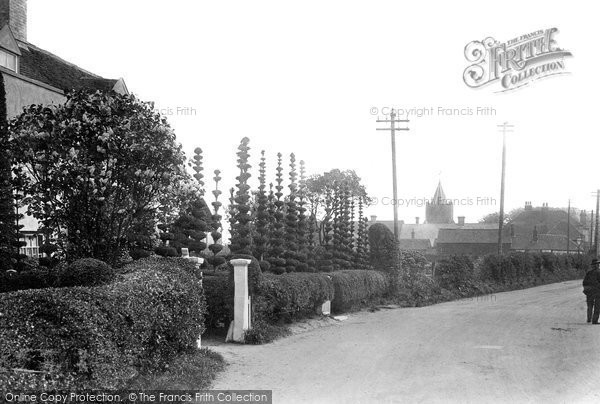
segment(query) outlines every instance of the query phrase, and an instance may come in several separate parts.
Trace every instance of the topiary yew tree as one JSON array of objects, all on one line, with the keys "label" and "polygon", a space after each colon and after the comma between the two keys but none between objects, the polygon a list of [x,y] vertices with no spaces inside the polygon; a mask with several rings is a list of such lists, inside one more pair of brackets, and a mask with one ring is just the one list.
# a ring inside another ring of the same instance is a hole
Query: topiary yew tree
[{"label": "topiary yew tree", "polygon": [[256,206],[255,230],[256,234],[254,238],[253,255],[259,260],[263,260],[268,254],[270,226],[269,207],[269,199],[266,188],[266,170],[265,153],[264,149],[261,153],[261,157],[259,167],[259,187],[257,197]]},{"label": "topiary yew tree", "polygon": [[271,234],[271,246],[268,260],[271,265],[271,270],[276,273],[284,273],[286,270],[286,261],[283,257],[285,250],[284,244],[285,230],[284,216],[285,218],[284,207],[285,203],[282,199],[283,195],[283,182],[282,153],[277,153],[276,181],[275,192],[270,192],[270,208],[269,210],[272,229]]},{"label": "topiary yew tree", "polygon": [[230,220],[232,230],[231,233],[231,252],[237,254],[251,254],[251,250],[250,246],[252,241],[251,235],[250,192],[250,187],[248,181],[251,176],[249,170],[252,166],[248,163],[249,157],[249,139],[244,136],[238,148],[238,167],[241,173],[235,178],[239,181],[236,185],[237,190],[233,198],[234,205],[233,214]]},{"label": "topiary yew tree", "polygon": [[95,257],[111,263],[116,261],[128,244],[126,235],[142,220],[154,219],[161,204],[173,203],[170,198],[160,198],[171,194],[179,182],[188,175],[185,170],[185,156],[165,118],[155,111],[152,104],[140,101],[135,96],[106,92],[75,91],[68,93],[65,104],[54,106],[32,105],[10,123],[11,138],[9,144],[17,170],[17,176],[22,179],[28,213],[52,228],[59,247],[70,260],[82,257]]},{"label": "topiary yew tree", "polygon": [[197,256],[203,256],[203,251],[207,248],[206,239],[206,234],[210,229],[210,223],[212,214],[203,197],[205,193],[203,177],[202,152],[202,148],[196,148],[192,166],[195,173],[193,176],[196,180],[196,184],[189,184],[192,186],[186,188],[188,195],[188,200],[184,202],[180,210],[180,215],[174,222],[172,226],[172,231],[175,236],[171,245],[181,253],[181,248],[188,248],[189,252],[196,253]]},{"label": "topiary yew tree", "polygon": [[216,255],[224,249],[221,242],[222,232],[222,228],[221,221],[222,217],[219,212],[222,204],[219,200],[219,196],[223,193],[219,189],[219,183],[222,178],[220,176],[220,170],[214,170],[214,175],[213,179],[215,183],[215,188],[212,192],[215,199],[211,204],[212,204],[214,211],[211,222],[211,235],[213,243],[207,247],[213,253],[208,262],[215,267],[226,262],[224,258]]}]

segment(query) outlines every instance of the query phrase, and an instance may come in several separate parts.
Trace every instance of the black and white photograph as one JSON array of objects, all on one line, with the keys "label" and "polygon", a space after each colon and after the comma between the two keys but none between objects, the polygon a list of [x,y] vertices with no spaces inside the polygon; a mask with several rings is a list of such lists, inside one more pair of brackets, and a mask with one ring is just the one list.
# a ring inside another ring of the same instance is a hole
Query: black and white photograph
[{"label": "black and white photograph", "polygon": [[376,1],[35,0],[0,0],[0,403],[263,403],[267,404],[416,403],[600,403],[600,203],[598,95],[600,84],[596,5],[592,2],[532,1]]}]

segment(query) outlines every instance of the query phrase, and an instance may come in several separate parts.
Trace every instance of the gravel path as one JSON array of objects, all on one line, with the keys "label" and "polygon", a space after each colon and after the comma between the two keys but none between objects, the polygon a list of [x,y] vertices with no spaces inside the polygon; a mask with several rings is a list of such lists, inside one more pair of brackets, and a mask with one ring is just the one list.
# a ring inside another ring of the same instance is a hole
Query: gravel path
[{"label": "gravel path", "polygon": [[364,312],[350,314],[348,320],[313,329],[261,346],[219,344],[210,348],[222,353],[230,365],[217,379],[213,389],[273,389],[274,403],[325,403],[468,402],[477,403],[496,402],[517,403],[532,402],[559,403],[600,402],[600,326],[585,324],[585,301],[580,281],[571,281],[523,290],[417,308],[382,310],[374,313]]}]

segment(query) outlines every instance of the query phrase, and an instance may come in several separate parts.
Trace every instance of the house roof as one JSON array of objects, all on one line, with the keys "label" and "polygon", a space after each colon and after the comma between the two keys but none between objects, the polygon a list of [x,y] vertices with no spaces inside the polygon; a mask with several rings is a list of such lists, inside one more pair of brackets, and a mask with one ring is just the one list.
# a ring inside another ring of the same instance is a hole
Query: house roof
[{"label": "house roof", "polygon": [[19,73],[29,78],[37,80],[64,91],[76,89],[109,90],[113,88],[118,80],[116,79],[107,79],[87,71],[73,64],[68,62],[53,54],[31,44],[21,47],[21,55],[19,65]]},{"label": "house roof", "polygon": [[[567,251],[567,237],[563,235],[547,234],[539,234],[537,241],[534,242],[531,237],[515,237],[513,240],[512,249],[521,250],[538,250],[561,251]],[[571,251],[576,251],[578,248],[576,243],[572,240],[569,242]]]},{"label": "house roof", "polygon": [[[449,229],[440,229],[437,240],[437,244],[450,244],[448,243],[457,244],[496,244],[498,241],[498,229],[484,228],[451,228]],[[510,243],[510,239],[503,239],[503,243]]]},{"label": "house roof", "polygon": [[[400,233],[399,237],[401,240],[410,239],[428,239],[433,244],[438,237],[439,229],[455,229],[459,228],[466,229],[495,229],[497,232],[498,224],[478,223],[466,223],[462,226],[455,223],[442,223],[438,224],[434,223],[414,224],[407,224],[400,221]],[[375,223],[382,223],[393,232],[394,228],[394,221],[378,221]],[[371,221],[369,225],[374,224]]]},{"label": "house roof", "polygon": [[405,250],[415,250],[424,251],[430,249],[432,246],[430,239],[418,239],[400,239],[400,249]]},{"label": "house roof", "polygon": [[[511,220],[508,226],[505,227],[509,232],[512,225],[515,237],[522,237],[531,238],[534,227],[537,229],[538,234],[556,234],[567,235],[567,230],[568,214],[564,210],[556,208],[544,208],[541,207],[524,210]],[[570,223],[570,235],[574,238],[581,234],[578,228],[579,222],[576,217],[571,216]]]}]

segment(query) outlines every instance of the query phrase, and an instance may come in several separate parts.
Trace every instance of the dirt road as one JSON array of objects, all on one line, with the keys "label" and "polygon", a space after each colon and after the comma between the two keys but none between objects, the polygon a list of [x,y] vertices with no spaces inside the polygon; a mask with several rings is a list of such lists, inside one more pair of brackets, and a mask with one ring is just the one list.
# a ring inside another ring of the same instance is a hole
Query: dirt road
[{"label": "dirt road", "polygon": [[273,389],[274,403],[326,403],[465,402],[479,403],[492,402],[520,403],[529,402],[558,403],[600,402],[600,325],[590,325],[585,323],[585,303],[580,281],[573,281],[419,308],[383,310],[374,313],[364,312],[351,314],[346,321],[299,334],[263,346],[221,345],[212,348],[222,353],[231,366],[215,381],[214,389]]}]

